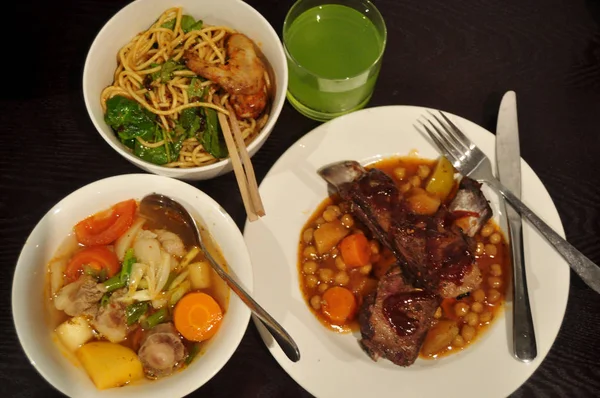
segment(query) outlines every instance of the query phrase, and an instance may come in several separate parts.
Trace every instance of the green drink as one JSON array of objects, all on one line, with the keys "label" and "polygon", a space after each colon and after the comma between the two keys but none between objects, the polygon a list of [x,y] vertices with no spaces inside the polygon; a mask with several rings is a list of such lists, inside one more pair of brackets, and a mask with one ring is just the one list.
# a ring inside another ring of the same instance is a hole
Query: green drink
[{"label": "green drink", "polygon": [[370,3],[363,1],[346,1],[342,4],[325,4],[321,1],[301,0],[290,10],[284,26],[284,43],[288,59],[289,80],[287,97],[291,104],[302,113],[314,119],[323,121],[364,107],[371,97],[379,71],[386,38],[385,27],[379,13]]}]

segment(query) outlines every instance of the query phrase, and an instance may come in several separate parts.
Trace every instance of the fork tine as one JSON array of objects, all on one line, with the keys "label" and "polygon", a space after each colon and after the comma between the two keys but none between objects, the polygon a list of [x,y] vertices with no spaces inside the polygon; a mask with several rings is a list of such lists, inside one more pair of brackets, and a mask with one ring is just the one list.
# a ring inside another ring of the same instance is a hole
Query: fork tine
[{"label": "fork tine", "polygon": [[452,122],[449,118],[440,111],[441,115],[450,126],[452,129],[454,133],[454,137],[461,142],[465,149],[470,150],[471,150],[473,144],[469,138]]},{"label": "fork tine", "polygon": [[[450,127],[436,116],[435,114],[428,110],[430,114],[442,127],[446,132],[445,136],[448,137],[448,140],[451,141],[454,146],[455,147],[462,152],[467,151],[470,149],[463,141],[459,140],[459,138],[451,125]],[[440,112],[445,120],[451,123],[447,117]]]},{"label": "fork tine", "polygon": [[[446,147],[440,140],[438,136],[425,125],[422,121],[418,120],[420,124],[426,131],[428,136],[430,137],[437,147],[440,153],[444,155],[447,159],[448,158],[453,164],[456,159],[452,153],[448,151]],[[412,125],[418,130],[421,130],[416,125]]]},{"label": "fork tine", "polygon": [[453,159],[458,160],[463,156],[463,151],[449,140],[448,135],[445,131],[443,131],[439,128],[429,119],[425,119],[435,131],[438,137],[446,149],[447,152],[450,152]]}]

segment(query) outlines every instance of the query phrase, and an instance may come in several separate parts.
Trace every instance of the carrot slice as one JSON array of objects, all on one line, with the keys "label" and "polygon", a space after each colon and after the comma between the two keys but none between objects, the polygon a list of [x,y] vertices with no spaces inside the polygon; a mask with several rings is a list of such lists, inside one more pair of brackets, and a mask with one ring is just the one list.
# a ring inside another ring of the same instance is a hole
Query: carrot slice
[{"label": "carrot slice", "polygon": [[356,233],[351,235],[350,235],[343,239],[340,244],[340,248],[343,260],[347,267],[361,267],[370,263],[371,251],[369,243],[367,239],[363,234]]},{"label": "carrot slice", "polygon": [[198,342],[206,340],[212,337],[217,331],[221,323],[223,316],[221,309],[216,301],[210,295],[199,292],[193,292],[186,295],[178,301],[174,311],[174,323],[176,328],[182,336],[189,340]]},{"label": "carrot slice", "polygon": [[323,294],[322,301],[322,311],[332,322],[339,323],[344,323],[352,319],[355,314],[357,307],[356,299],[351,291],[342,287],[336,286],[329,289]]},{"label": "carrot slice", "polygon": [[105,246],[96,246],[82,249],[74,254],[67,265],[65,274],[69,283],[73,282],[79,278],[83,272],[84,266],[87,266],[98,271],[105,269],[109,278],[117,274],[120,270],[120,265],[117,257],[115,253]]},{"label": "carrot slice", "polygon": [[87,246],[107,245],[113,242],[129,229],[133,221],[137,205],[136,200],[131,199],[116,204],[110,209],[95,214],[79,222],[74,228],[76,236],[79,242]]}]

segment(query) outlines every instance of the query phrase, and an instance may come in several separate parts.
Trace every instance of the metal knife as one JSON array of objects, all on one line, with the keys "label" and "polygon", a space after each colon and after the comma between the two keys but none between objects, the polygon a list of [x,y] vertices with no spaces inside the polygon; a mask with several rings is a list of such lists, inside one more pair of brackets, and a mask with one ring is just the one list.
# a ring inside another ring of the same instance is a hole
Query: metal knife
[{"label": "metal knife", "polygon": [[[534,328],[529,300],[524,259],[521,216],[509,205],[504,206],[508,224],[513,270],[513,344],[514,356],[520,361],[529,362],[537,357],[537,349]],[[508,91],[503,97],[500,105],[497,123],[496,136],[496,154],[498,177],[502,184],[510,190],[520,199],[521,193],[521,178],[519,138],[516,95],[514,91]]]}]

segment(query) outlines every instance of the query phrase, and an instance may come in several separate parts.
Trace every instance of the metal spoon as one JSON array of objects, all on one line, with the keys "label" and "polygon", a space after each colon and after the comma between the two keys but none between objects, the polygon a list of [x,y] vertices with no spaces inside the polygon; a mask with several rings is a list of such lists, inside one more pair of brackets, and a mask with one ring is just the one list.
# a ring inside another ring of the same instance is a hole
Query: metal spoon
[{"label": "metal spoon", "polygon": [[196,221],[180,203],[166,196],[159,194],[150,194],[143,198],[140,204],[140,212],[152,220],[159,222],[168,229],[181,235],[182,240],[189,244],[198,244],[215,271],[240,298],[259,319],[268,330],[290,360],[296,363],[300,358],[300,353],[298,347],[291,337],[278,322],[261,307],[215,260],[206,248]]}]

